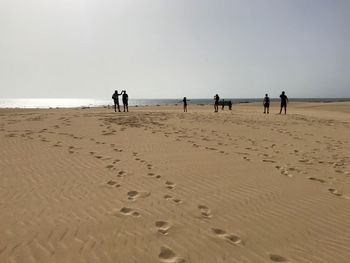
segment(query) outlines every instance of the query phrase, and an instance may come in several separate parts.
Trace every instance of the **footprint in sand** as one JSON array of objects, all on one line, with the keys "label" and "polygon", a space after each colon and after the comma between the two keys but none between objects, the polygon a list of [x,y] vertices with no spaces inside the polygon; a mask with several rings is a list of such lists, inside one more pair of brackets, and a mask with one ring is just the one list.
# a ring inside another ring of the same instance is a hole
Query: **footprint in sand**
[{"label": "footprint in sand", "polygon": [[176,186],[176,184],[170,181],[166,181],[165,185],[166,183],[166,188],[170,189],[171,190],[175,188]]},{"label": "footprint in sand", "polygon": [[167,235],[169,230],[171,226],[167,221],[157,221],[156,220],[155,225],[157,229],[157,232],[163,235]]},{"label": "footprint in sand", "polygon": [[269,257],[271,261],[276,262],[288,262],[288,258],[287,260],[285,257],[275,254],[270,254]]},{"label": "footprint in sand", "polygon": [[140,215],[140,213],[136,211],[135,212],[132,208],[124,207],[120,209],[120,213],[123,215],[131,215],[135,217],[139,217]]},{"label": "footprint in sand", "polygon": [[268,159],[264,159],[261,161],[271,163],[276,163],[276,161]]},{"label": "footprint in sand", "polygon": [[110,180],[106,183],[109,185],[113,185],[112,186],[117,184],[117,182],[112,180]]},{"label": "footprint in sand", "polygon": [[170,195],[164,195],[163,198],[167,200],[171,200],[174,198]]},{"label": "footprint in sand", "polygon": [[181,204],[182,202],[182,200],[177,198],[174,198],[172,201],[176,204]]},{"label": "footprint in sand", "polygon": [[176,253],[174,251],[167,247],[161,247],[161,250],[159,256],[158,255],[159,259],[163,262],[170,263],[183,263],[186,261],[183,259],[178,257]]},{"label": "footprint in sand", "polygon": [[237,244],[242,244],[242,240],[239,236],[231,234],[229,234],[225,231],[221,229],[217,228],[212,228],[211,231],[216,235],[221,238],[222,238],[231,243],[234,244],[239,245]]},{"label": "footprint in sand", "polygon": [[317,181],[321,183],[325,183],[326,181],[322,179],[314,177],[308,177],[308,179],[313,181]]},{"label": "footprint in sand", "polygon": [[150,196],[150,192],[139,192],[134,190],[127,192],[128,200],[133,201],[137,200],[136,199],[140,197],[140,198],[144,198]]},{"label": "footprint in sand", "polygon": [[111,180],[110,180],[105,184],[112,186],[116,186],[114,187],[118,188],[122,185],[118,184],[116,183],[118,182]]},{"label": "footprint in sand", "polygon": [[198,205],[198,210],[199,208],[202,217],[207,218],[211,218],[212,216],[211,211],[207,206],[203,205]]},{"label": "footprint in sand", "polygon": [[128,199],[133,201],[139,196],[139,192],[137,191],[130,191],[127,193]]},{"label": "footprint in sand", "polygon": [[120,177],[124,177],[126,173],[126,172],[122,170],[123,171],[119,171],[117,176]]},{"label": "footprint in sand", "polygon": [[338,190],[333,188],[329,188],[328,191],[332,194],[336,196],[339,196],[340,197],[344,195],[338,191]]},{"label": "footprint in sand", "polygon": [[182,202],[182,200],[177,198],[172,197],[174,196],[169,195],[165,195],[162,197],[166,200],[174,202],[176,204],[181,204]]}]

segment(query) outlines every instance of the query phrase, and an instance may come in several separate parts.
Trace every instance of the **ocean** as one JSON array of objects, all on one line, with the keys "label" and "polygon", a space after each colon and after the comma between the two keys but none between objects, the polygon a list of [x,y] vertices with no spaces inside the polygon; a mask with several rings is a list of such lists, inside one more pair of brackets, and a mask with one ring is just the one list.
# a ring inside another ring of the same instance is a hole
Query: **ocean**
[{"label": "ocean", "polygon": [[[92,107],[102,107],[110,105],[110,106],[114,105],[112,100],[98,99],[70,98],[7,98],[1,99],[0,97],[0,108],[69,108]],[[158,105],[160,106],[181,104],[183,99],[179,98],[180,99],[129,99],[129,106],[154,106]],[[350,98],[291,98],[290,101],[315,102],[331,102],[350,101]],[[233,104],[244,103],[258,102],[262,102],[263,98],[223,98],[227,101],[231,100]],[[187,104],[202,105],[206,105],[213,104],[213,99],[190,99]],[[272,102],[280,100],[278,99],[271,99]]]}]

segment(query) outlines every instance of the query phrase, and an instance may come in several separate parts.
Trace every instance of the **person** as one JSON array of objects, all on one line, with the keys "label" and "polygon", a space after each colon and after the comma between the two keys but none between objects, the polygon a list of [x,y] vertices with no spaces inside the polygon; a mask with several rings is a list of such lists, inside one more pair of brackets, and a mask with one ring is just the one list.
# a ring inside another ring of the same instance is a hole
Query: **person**
[{"label": "person", "polygon": [[288,99],[289,98],[285,95],[285,91],[282,91],[282,94],[280,95],[281,101],[281,106],[279,114],[283,113],[282,112],[283,107],[284,109],[285,115],[286,113],[287,103],[289,102]]},{"label": "person", "polygon": [[265,94],[265,97],[263,101],[264,111],[264,115],[265,113],[269,114],[270,98],[269,99],[268,94]]},{"label": "person", "polygon": [[214,112],[218,112],[219,100],[220,98],[218,94],[217,93],[214,97]]},{"label": "person", "polygon": [[232,102],[231,99],[228,103],[229,110],[232,110]]},{"label": "person", "polygon": [[223,98],[222,103],[222,110],[224,110],[225,102]]},{"label": "person", "polygon": [[122,97],[124,111],[125,113],[125,109],[128,113],[128,93],[127,95],[126,90],[122,91],[123,94]]},{"label": "person", "polygon": [[114,108],[116,113],[118,107],[118,112],[120,112],[119,100],[119,96],[123,94],[121,92],[120,95],[116,89],[113,95],[112,94],[112,98],[114,101]]},{"label": "person", "polygon": [[186,99],[188,98],[184,97],[183,100],[184,113],[185,112],[187,112],[187,101],[191,101]]}]

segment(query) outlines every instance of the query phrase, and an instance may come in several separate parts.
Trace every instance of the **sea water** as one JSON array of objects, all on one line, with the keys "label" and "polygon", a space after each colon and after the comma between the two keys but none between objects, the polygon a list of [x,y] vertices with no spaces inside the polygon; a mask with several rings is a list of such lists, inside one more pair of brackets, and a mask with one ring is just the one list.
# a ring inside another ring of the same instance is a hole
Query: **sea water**
[{"label": "sea water", "polygon": [[[90,107],[96,107],[113,106],[113,100],[99,99],[70,98],[8,98],[0,99],[0,108],[67,108]],[[129,106],[154,106],[158,105],[160,106],[181,104],[183,99],[179,98],[180,99],[129,99]],[[331,102],[350,101],[350,98],[294,98],[289,101],[316,102]],[[231,100],[233,104],[241,103],[262,102],[263,98],[223,98],[227,101]],[[213,99],[192,99],[187,103],[197,105],[206,105],[213,104]],[[279,99],[271,99],[272,103],[274,101],[279,101]]]}]

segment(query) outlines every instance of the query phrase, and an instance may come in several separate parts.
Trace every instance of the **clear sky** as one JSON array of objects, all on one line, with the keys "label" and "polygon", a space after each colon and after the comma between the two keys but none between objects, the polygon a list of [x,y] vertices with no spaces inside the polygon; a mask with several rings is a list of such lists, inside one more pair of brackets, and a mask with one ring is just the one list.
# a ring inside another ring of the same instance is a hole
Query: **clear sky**
[{"label": "clear sky", "polygon": [[110,98],[115,89],[128,91],[130,98],[212,98],[216,92],[222,97],[240,98],[261,97],[266,93],[275,98],[284,89],[289,97],[350,97],[350,0],[344,0],[0,0],[0,98],[56,97],[61,98]]}]

